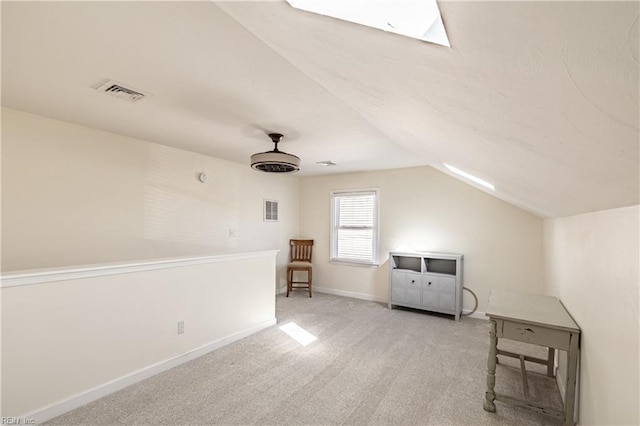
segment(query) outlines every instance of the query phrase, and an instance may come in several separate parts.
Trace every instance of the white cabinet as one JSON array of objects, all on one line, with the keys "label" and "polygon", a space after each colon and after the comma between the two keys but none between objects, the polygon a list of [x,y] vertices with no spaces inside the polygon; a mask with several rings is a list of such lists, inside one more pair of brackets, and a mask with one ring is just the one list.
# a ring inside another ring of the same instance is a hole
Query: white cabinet
[{"label": "white cabinet", "polygon": [[459,321],[462,310],[462,294],[463,284],[462,267],[463,255],[459,254],[435,253],[405,253],[391,252],[389,259],[389,309],[396,305],[455,315],[455,321]]}]

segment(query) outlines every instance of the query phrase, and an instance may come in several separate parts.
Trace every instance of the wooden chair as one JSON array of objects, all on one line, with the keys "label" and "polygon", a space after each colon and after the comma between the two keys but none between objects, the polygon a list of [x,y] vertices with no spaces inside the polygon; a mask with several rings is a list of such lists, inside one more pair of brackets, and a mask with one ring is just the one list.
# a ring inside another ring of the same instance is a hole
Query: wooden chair
[{"label": "wooden chair", "polygon": [[[313,240],[306,240],[290,239],[290,262],[287,267],[287,290],[286,297],[289,297],[289,292],[296,288],[307,288],[309,293],[309,297],[312,297],[312,265],[311,260],[312,256]],[[307,281],[293,281],[294,272],[296,271],[307,272]]]}]

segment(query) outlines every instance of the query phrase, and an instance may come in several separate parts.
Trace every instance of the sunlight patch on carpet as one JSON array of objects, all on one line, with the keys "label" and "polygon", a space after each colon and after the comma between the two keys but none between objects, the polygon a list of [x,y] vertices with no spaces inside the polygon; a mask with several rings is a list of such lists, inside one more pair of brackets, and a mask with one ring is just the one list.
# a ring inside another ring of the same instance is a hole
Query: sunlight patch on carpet
[{"label": "sunlight patch on carpet", "polygon": [[317,340],[317,337],[308,332],[294,322],[290,322],[278,328],[284,332],[303,346],[306,346],[311,343]]}]

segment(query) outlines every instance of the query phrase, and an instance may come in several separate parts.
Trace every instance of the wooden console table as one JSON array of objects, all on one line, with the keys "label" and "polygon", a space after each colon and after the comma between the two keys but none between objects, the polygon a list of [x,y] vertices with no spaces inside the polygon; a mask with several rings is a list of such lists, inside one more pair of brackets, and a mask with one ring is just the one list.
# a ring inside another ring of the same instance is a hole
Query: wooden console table
[{"label": "wooden console table", "polygon": [[[494,400],[528,408],[563,420],[565,426],[574,425],[573,421],[580,329],[557,298],[548,296],[524,294],[515,292],[492,289],[486,313],[491,322],[487,377],[487,389],[483,408],[491,413],[496,411]],[[565,383],[565,402],[563,411],[539,405],[529,400],[527,377],[525,361],[547,365],[547,376],[554,377],[553,365],[555,348],[567,352],[567,375]],[[522,372],[524,395],[525,400],[494,392],[497,355],[519,358]],[[497,349],[499,337],[548,347],[548,355],[546,360]]]}]

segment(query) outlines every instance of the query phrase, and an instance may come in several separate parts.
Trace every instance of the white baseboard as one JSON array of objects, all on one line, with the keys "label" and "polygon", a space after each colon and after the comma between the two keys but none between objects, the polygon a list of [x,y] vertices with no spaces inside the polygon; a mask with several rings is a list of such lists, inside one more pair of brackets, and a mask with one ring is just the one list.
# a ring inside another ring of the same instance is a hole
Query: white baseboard
[{"label": "white baseboard", "polygon": [[370,294],[357,292],[348,291],[336,289],[324,287],[318,287],[314,286],[312,290],[322,293],[340,296],[369,301],[381,302],[387,304],[387,297],[383,298],[375,296]]},{"label": "white baseboard", "polygon": [[363,293],[359,293],[355,291],[338,290],[334,288],[324,287],[313,287],[313,290],[319,293],[332,294],[335,296],[349,297],[353,299],[367,300],[371,302],[376,302],[387,303],[387,298],[378,297],[371,294]]},{"label": "white baseboard", "polygon": [[[386,304],[388,299],[378,297],[365,293],[354,292],[336,289],[313,285],[313,291],[315,292],[335,295],[352,298],[363,300],[380,302]],[[278,289],[278,294],[282,294],[286,293],[286,286],[285,286]],[[300,291],[307,291],[305,290],[297,290]]]},{"label": "white baseboard", "polygon": [[[322,293],[335,295],[369,301],[374,301],[387,304],[389,299],[379,297],[365,293],[354,292],[330,288],[318,286],[314,286],[312,290]],[[484,320],[488,320],[484,312],[477,311],[467,317]],[[278,289],[278,294],[282,294],[286,293],[286,286],[285,286]],[[472,310],[467,309],[463,309],[463,314],[468,314]]]},{"label": "white baseboard", "polygon": [[38,424],[46,421],[87,404],[112,393],[184,363],[190,361],[276,324],[277,320],[273,318],[233,334],[224,337],[174,357],[157,363],[141,369],[65,399],[40,408],[18,417],[25,419],[32,419]]},{"label": "white baseboard", "polygon": [[465,315],[472,311],[468,309],[463,309],[463,315],[467,316],[466,317],[484,320],[487,320],[488,322],[488,317],[486,317],[485,312],[482,312],[476,311],[473,313],[469,315]]}]

